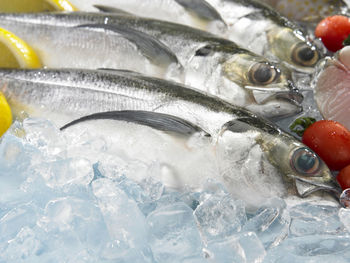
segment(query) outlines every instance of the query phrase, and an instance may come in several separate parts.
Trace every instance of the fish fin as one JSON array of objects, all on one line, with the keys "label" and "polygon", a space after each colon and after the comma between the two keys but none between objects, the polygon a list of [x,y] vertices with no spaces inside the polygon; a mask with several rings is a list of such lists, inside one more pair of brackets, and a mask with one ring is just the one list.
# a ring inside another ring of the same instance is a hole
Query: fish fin
[{"label": "fish fin", "polygon": [[118,8],[102,5],[98,5],[98,4],[96,5],[92,5],[96,8],[101,12],[107,13],[111,13],[115,14],[120,15],[135,16],[133,14]]},{"label": "fish fin", "polygon": [[278,128],[272,123],[265,119],[260,118],[254,115],[254,118],[252,115],[252,118],[248,117],[243,117],[239,118],[229,121],[223,125],[221,132],[222,133],[227,130],[229,130],[236,133],[241,133],[255,130],[258,131],[264,131],[268,133],[273,135],[277,135],[281,133],[281,130]]},{"label": "fish fin", "polygon": [[142,74],[136,71],[124,69],[105,68],[99,68],[96,70],[103,71],[114,73],[118,73],[125,74],[133,76],[142,76]]},{"label": "fish fin", "polygon": [[113,111],[97,113],[85,116],[69,123],[59,129],[62,130],[79,123],[92,120],[107,119],[113,120],[130,122],[146,126],[162,131],[166,132],[170,132],[181,135],[191,135],[200,132],[209,137],[210,135],[204,131],[199,127],[185,120],[171,115],[148,111],[133,111],[127,110],[125,111]]},{"label": "fish fin", "polygon": [[182,6],[187,10],[193,13],[199,17],[211,21],[219,21],[226,25],[225,21],[223,19],[217,10],[207,2],[203,0],[175,0],[178,4]]},{"label": "fish fin", "polygon": [[165,45],[161,42],[155,38],[149,35],[139,31],[132,29],[113,24],[84,24],[76,27],[87,28],[94,28],[101,29],[113,32],[119,34],[137,46],[141,53],[151,61],[156,64],[164,66],[165,65],[169,65],[174,63],[180,65],[177,56]]}]

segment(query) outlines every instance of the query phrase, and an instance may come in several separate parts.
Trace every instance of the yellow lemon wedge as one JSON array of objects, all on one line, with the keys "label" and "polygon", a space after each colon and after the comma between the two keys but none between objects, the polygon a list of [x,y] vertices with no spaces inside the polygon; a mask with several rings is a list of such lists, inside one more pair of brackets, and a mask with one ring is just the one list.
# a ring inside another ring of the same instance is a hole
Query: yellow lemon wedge
[{"label": "yellow lemon wedge", "polygon": [[10,107],[7,102],[5,98],[1,92],[0,93],[0,137],[4,134],[11,125],[12,123],[12,115]]},{"label": "yellow lemon wedge", "polygon": [[[12,33],[4,29],[0,28],[0,68],[38,68],[42,67],[40,60],[33,49],[25,42]],[[12,122],[12,115],[10,107],[5,98],[3,94],[0,91],[0,136],[2,136],[10,126]]]},{"label": "yellow lemon wedge", "polygon": [[40,60],[33,49],[25,42],[12,33],[4,29],[0,28],[0,67],[5,68],[38,68],[42,67]]},{"label": "yellow lemon wedge", "polygon": [[57,11],[77,11],[77,9],[67,0],[1,0],[0,3],[0,12],[36,12]]}]

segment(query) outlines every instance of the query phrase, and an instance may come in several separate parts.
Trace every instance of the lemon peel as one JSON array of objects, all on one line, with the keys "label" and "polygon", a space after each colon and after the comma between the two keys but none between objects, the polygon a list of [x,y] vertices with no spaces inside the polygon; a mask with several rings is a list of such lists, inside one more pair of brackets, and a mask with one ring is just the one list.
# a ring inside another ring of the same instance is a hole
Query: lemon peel
[{"label": "lemon peel", "polygon": [[15,0],[7,1],[3,0],[1,1],[0,2],[0,12],[34,12],[57,11],[77,11],[77,8],[73,5],[67,0]]},{"label": "lemon peel", "polygon": [[3,94],[0,91],[0,137],[4,134],[11,125],[12,123],[12,115],[10,107],[5,98]]},{"label": "lemon peel", "polygon": [[0,67],[7,68],[41,68],[42,66],[40,60],[33,49],[25,42],[18,37],[12,33],[0,27],[0,55],[3,59],[0,62]]}]

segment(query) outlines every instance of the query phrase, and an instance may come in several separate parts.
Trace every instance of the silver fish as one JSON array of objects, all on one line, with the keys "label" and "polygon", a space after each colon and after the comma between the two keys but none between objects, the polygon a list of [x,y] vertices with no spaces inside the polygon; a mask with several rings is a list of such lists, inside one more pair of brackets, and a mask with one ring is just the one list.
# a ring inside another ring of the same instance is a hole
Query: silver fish
[{"label": "silver fish", "polygon": [[[135,0],[121,1],[115,2],[107,0],[102,0],[99,4],[108,5],[123,9],[135,15],[150,17],[184,24],[212,32],[235,42],[239,45],[255,53],[285,64],[292,69],[302,72],[310,73],[322,55],[323,50],[318,50],[316,46],[309,42],[307,35],[300,27],[259,1],[253,0],[201,0],[199,4],[201,10],[206,6],[216,9],[225,26],[215,26],[207,21],[207,22],[198,23],[189,19],[180,19],[180,14],[172,15],[173,8],[179,5],[176,0],[168,1],[162,0],[150,1],[146,1],[142,4]],[[182,14],[187,12],[187,16],[191,16],[196,10],[187,11],[182,6]],[[81,10],[92,10],[85,6],[81,6]],[[90,4],[96,3],[96,0],[90,0]],[[219,21],[213,17],[212,22]]]},{"label": "silver fish", "polygon": [[[129,35],[140,34],[146,34],[168,47],[176,56],[184,69],[183,83],[221,98],[236,105],[241,106],[267,117],[271,118],[292,115],[301,111],[300,103],[303,98],[294,86],[291,77],[291,73],[287,68],[270,62],[264,58],[244,49],[238,47],[235,43],[215,36],[209,33],[181,25],[158,20],[140,18],[132,16],[118,15],[108,15],[97,13],[79,13],[75,12],[63,14],[6,14],[0,15],[0,26],[11,29],[16,33],[19,27],[21,31],[28,26],[35,28],[35,25],[50,27],[76,27],[110,33],[124,31]],[[142,42],[142,38],[138,38],[139,46]],[[172,75],[164,76],[169,79]],[[32,38],[28,34],[27,39]],[[142,68],[136,71],[142,72]],[[135,67],[139,64],[135,62]]]},{"label": "silver fish", "polygon": [[[60,125],[65,121],[80,117],[97,112],[112,111],[124,111],[151,112],[161,114],[163,120],[168,115],[178,119],[168,123],[179,123],[179,119],[183,120],[184,133],[188,133],[189,127],[193,124],[193,131],[202,131],[205,136],[210,137],[218,156],[231,161],[231,154],[238,152],[238,163],[247,159],[238,147],[246,139],[254,150],[254,154],[266,160],[274,169],[278,178],[274,178],[274,173],[264,172],[264,168],[259,168],[260,178],[273,182],[277,181],[282,182],[279,186],[284,189],[281,194],[293,193],[306,196],[315,191],[322,190],[329,191],[339,194],[339,188],[326,165],[314,152],[299,141],[278,128],[272,123],[242,108],[231,105],[219,99],[182,86],[174,82],[149,77],[139,74],[122,71],[84,70],[67,69],[63,70],[0,70],[0,91],[3,92],[14,110],[27,110],[31,116],[44,116],[53,120]],[[235,173],[226,166],[222,172],[223,181],[227,184],[229,189],[233,189],[236,181]],[[64,121],[51,116],[49,112],[66,115]],[[243,136],[239,141],[235,135]],[[255,161],[255,166],[261,163]],[[107,115],[102,112],[102,117]]]}]

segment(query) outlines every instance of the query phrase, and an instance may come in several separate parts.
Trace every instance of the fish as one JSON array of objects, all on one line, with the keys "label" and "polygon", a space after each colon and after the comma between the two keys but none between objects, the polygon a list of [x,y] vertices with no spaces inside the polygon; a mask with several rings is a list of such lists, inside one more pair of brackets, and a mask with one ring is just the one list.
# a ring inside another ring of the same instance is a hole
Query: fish
[{"label": "fish", "polygon": [[[72,121],[80,118],[94,119],[108,118],[113,119],[113,112],[127,111],[126,115],[120,114],[116,119],[147,122],[147,118],[133,115],[133,110],[137,114],[150,112],[148,119],[156,118],[153,114],[160,114],[161,123],[170,115],[174,119],[166,122],[171,126],[173,122],[177,128],[170,131],[179,133],[183,125],[186,134],[201,133],[204,137],[209,138],[218,160],[228,160],[220,165],[220,179],[234,193],[237,188],[237,183],[245,181],[247,185],[256,184],[260,187],[259,194],[264,195],[265,188],[261,186],[260,182],[267,182],[270,189],[275,183],[279,186],[272,193],[284,195],[293,194],[305,197],[316,191],[329,191],[339,196],[339,187],[326,165],[313,151],[292,136],[284,132],[273,123],[243,108],[232,105],[218,98],[186,87],[178,83],[124,71],[65,69],[7,70],[1,69],[0,74],[0,90],[5,96],[15,112],[26,110],[30,116],[43,116],[55,122],[59,126],[65,125],[68,119]],[[243,181],[234,167],[238,164],[247,165],[246,161],[252,162],[257,168],[259,175],[254,181],[255,169],[253,174],[243,168]],[[156,120],[151,122],[150,126],[155,125],[160,122]],[[183,179],[186,183],[186,174]],[[162,129],[167,126],[162,124]],[[88,118],[85,115],[93,115]],[[248,196],[254,199],[254,195]],[[60,119],[59,115],[65,116]]]},{"label": "fish", "polygon": [[334,56],[325,58],[319,66],[315,73],[312,87],[314,94],[314,98],[318,109],[323,118],[337,121],[344,125],[348,129],[350,129],[350,121],[349,116],[350,112],[349,108],[350,98],[350,47],[346,46],[335,54]]},{"label": "fish", "polygon": [[266,3],[285,16],[291,20],[295,20],[299,22],[303,22],[316,23],[328,16],[339,14],[346,14],[348,11],[348,6],[346,2],[341,0],[285,0],[281,1],[273,0],[262,0],[262,2]]},{"label": "fish", "polygon": [[[307,31],[297,24],[277,12],[267,5],[259,1],[251,0],[203,0],[194,2],[201,2],[200,6],[209,6],[217,11],[222,21],[221,26],[214,26],[207,21],[206,23],[198,23],[180,19],[178,14],[171,15],[172,5],[178,5],[178,1],[166,1],[162,0],[154,1],[148,1],[140,5],[138,1],[118,1],[118,3],[106,0],[100,4],[105,5],[104,10],[108,9],[106,6],[116,7],[124,10],[132,14],[152,18],[156,18],[186,25],[207,31],[228,39],[249,50],[279,63],[283,63],[294,71],[301,72],[308,74],[312,73],[317,62],[324,56],[325,50],[321,48],[317,42],[313,43]],[[197,10],[191,10],[188,15],[193,14]],[[219,20],[212,18],[212,22]],[[81,10],[89,10],[82,7]],[[92,0],[92,4],[96,2]]]},{"label": "fish", "polygon": [[[101,32],[127,31],[128,36],[143,34],[149,35],[146,39],[153,38],[166,46],[176,57],[183,70],[177,79],[172,73],[161,76],[155,76],[177,81],[221,98],[233,104],[246,108],[271,119],[293,115],[303,110],[300,104],[303,98],[293,83],[290,70],[282,65],[271,62],[262,57],[240,47],[228,40],[218,37],[207,32],[181,25],[158,20],[122,15],[110,15],[98,13],[75,13],[37,14],[0,14],[0,26],[12,25],[11,28],[16,32],[15,27],[24,28],[28,25],[44,24],[47,26],[84,28]],[[142,39],[138,36],[138,44],[142,43]],[[144,73],[141,69],[135,71]],[[138,63],[134,62],[136,68]]]}]

